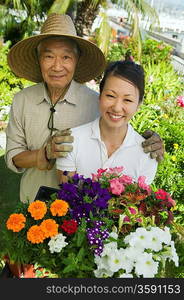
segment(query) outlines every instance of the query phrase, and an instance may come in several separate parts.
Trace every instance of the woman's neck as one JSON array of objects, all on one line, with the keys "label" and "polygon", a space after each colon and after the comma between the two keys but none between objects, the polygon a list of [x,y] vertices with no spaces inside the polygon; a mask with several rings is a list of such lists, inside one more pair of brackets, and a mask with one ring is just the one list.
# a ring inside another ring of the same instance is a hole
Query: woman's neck
[{"label": "woman's neck", "polygon": [[111,128],[107,126],[102,122],[104,121],[100,119],[100,131],[101,139],[105,144],[107,149],[108,155],[109,158],[112,154],[114,152],[120,147],[124,140],[126,135],[128,126],[123,127],[119,128]]}]

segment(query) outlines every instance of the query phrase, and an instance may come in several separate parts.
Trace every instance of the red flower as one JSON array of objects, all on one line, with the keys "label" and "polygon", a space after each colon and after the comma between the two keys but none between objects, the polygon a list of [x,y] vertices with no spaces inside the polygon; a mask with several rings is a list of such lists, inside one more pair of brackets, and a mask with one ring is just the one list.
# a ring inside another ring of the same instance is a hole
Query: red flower
[{"label": "red flower", "polygon": [[159,189],[156,193],[155,191],[155,195],[157,199],[162,200],[161,203],[163,205],[164,205],[168,207],[172,207],[176,205],[176,204],[175,200],[172,199],[170,195],[170,194],[165,191],[161,189]]},{"label": "red flower", "polygon": [[161,189],[158,189],[157,193],[156,191],[155,194],[156,198],[159,199],[165,200],[166,199],[168,194],[165,190]]},{"label": "red flower", "polygon": [[64,220],[62,225],[60,226],[63,230],[69,234],[72,234],[76,232],[77,230],[77,221],[72,219],[73,220]]}]

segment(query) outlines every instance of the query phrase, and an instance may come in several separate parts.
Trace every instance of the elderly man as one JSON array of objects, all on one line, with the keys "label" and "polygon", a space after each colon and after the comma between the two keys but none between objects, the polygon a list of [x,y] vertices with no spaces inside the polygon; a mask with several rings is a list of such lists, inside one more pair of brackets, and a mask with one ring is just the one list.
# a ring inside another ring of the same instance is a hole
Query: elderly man
[{"label": "elderly man", "polygon": [[[24,89],[15,95],[12,104],[9,122],[6,132],[7,138],[6,154],[5,159],[8,167],[15,172],[23,172],[20,185],[20,200],[24,203],[27,199],[32,203],[40,186],[58,187],[58,181],[55,166],[55,158],[65,156],[72,150],[72,144],[73,139],[68,128],[74,127],[94,120],[98,114],[98,94],[87,87],[84,83],[100,75],[103,71],[105,67],[105,59],[103,54],[99,48],[94,44],[76,35],[75,27],[70,17],[66,15],[50,14],[42,27],[41,33],[19,42],[11,48],[8,57],[8,62],[12,70],[16,75],[37,83],[30,87]],[[163,154],[163,145],[161,140],[158,136],[153,134],[151,138],[146,141],[149,145],[150,150],[158,150],[153,152],[153,157],[158,154],[158,160]]]}]

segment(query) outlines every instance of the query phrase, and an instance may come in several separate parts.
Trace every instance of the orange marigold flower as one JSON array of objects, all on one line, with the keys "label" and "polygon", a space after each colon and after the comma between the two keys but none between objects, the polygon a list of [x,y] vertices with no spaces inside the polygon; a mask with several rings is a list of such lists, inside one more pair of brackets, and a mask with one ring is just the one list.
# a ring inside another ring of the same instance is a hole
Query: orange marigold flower
[{"label": "orange marigold flower", "polygon": [[34,225],[30,227],[27,233],[27,238],[30,242],[35,244],[35,243],[39,244],[37,243],[42,243],[44,241],[45,237],[45,235],[40,226],[36,225]]},{"label": "orange marigold flower", "polygon": [[58,229],[59,225],[54,221],[56,220],[48,219],[43,221],[42,222],[40,225],[40,227],[44,233],[44,234],[46,238],[54,236],[58,234]]},{"label": "orange marigold flower", "polygon": [[46,204],[43,201],[37,200],[33,202],[29,205],[28,210],[29,213],[30,211],[31,216],[36,220],[42,219],[46,213],[47,212],[47,208]]},{"label": "orange marigold flower", "polygon": [[54,216],[58,215],[56,216],[65,216],[67,214],[69,207],[68,203],[66,201],[57,199],[51,204],[50,208],[52,215]]},{"label": "orange marigold flower", "polygon": [[14,232],[18,232],[24,228],[25,226],[26,219],[24,215],[21,212],[20,214],[14,213],[15,214],[11,214],[8,219],[6,223],[6,225],[8,229],[13,231]]}]

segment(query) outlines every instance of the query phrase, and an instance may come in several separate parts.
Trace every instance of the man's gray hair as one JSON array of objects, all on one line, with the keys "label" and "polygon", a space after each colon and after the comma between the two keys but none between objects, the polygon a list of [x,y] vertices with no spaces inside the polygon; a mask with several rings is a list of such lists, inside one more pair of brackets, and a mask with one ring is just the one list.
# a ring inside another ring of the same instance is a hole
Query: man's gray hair
[{"label": "man's gray hair", "polygon": [[50,40],[55,40],[64,41],[70,43],[73,48],[75,54],[79,57],[80,55],[80,50],[78,45],[77,44],[72,38],[60,36],[50,36],[52,37],[48,37],[42,40],[38,45],[36,50],[37,52],[38,59],[39,59],[41,50],[41,46],[43,42]]}]

